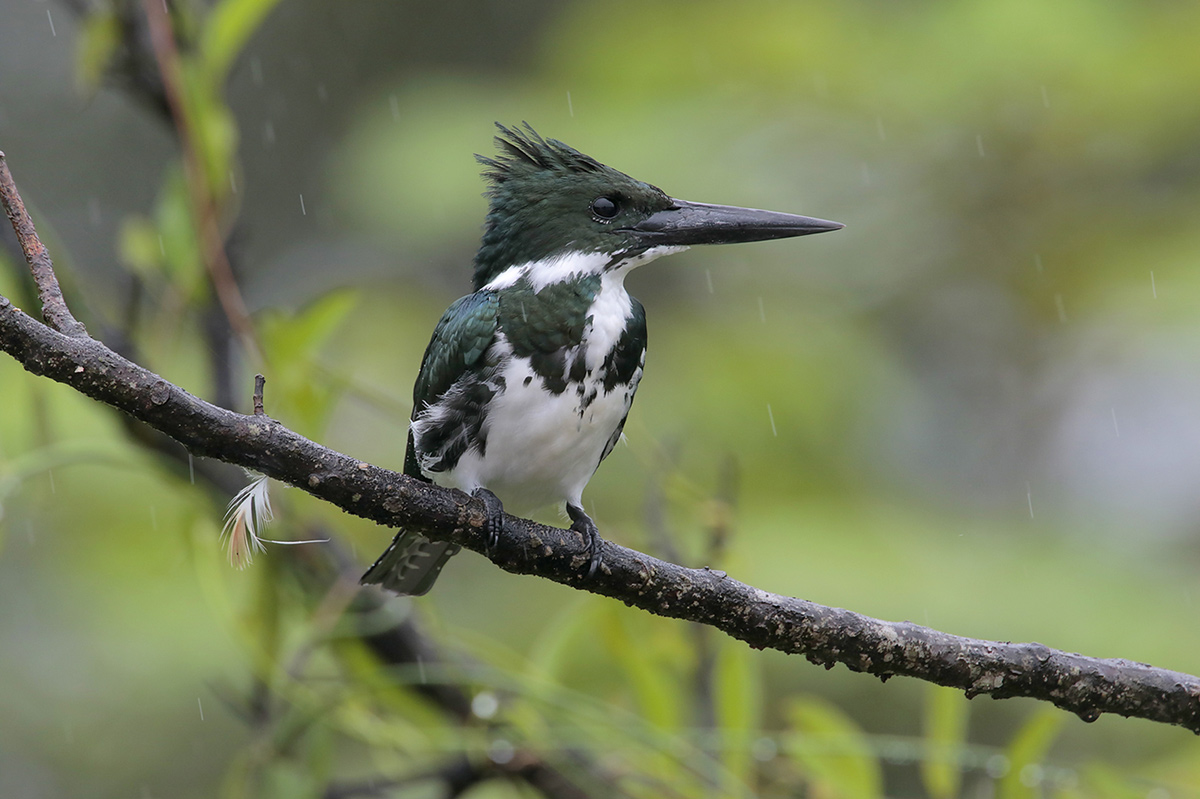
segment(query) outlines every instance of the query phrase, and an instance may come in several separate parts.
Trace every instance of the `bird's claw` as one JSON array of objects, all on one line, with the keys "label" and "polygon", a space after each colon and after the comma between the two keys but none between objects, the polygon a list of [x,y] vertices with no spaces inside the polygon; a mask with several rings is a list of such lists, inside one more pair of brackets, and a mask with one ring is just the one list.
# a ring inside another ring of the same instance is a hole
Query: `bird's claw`
[{"label": "bird's claw", "polygon": [[580,507],[568,503],[566,507],[568,515],[572,521],[570,529],[581,534],[586,540],[589,559],[587,574],[588,579],[593,578],[601,563],[600,547],[602,539],[594,522]]},{"label": "bird's claw", "polygon": [[494,551],[499,544],[501,535],[504,529],[504,511],[502,502],[495,494],[486,488],[481,487],[474,490],[471,495],[483,503],[485,511],[485,520],[484,529],[487,535],[487,548],[489,552]]}]

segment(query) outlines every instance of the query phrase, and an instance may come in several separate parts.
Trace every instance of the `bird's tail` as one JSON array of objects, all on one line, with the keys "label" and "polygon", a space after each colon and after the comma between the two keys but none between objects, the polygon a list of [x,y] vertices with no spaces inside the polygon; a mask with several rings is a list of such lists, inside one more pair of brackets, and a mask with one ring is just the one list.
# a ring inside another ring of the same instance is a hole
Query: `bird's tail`
[{"label": "bird's tail", "polygon": [[396,536],[392,543],[359,581],[363,584],[375,584],[399,594],[417,596],[426,594],[430,590],[448,559],[460,551],[459,545],[446,542],[434,541],[418,534],[401,530]]}]

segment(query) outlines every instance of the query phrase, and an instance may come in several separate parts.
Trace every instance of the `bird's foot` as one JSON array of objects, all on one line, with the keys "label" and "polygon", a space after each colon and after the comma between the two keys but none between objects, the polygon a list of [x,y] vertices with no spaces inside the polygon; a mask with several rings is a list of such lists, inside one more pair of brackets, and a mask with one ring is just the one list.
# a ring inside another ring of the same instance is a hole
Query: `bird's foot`
[{"label": "bird's foot", "polygon": [[589,556],[589,564],[587,574],[588,579],[593,577],[599,567],[601,561],[600,550],[601,537],[594,522],[581,507],[567,502],[566,509],[572,523],[570,529],[581,534],[586,539]]},{"label": "bird's foot", "polygon": [[501,500],[492,492],[486,488],[480,487],[471,491],[471,496],[479,500],[483,503],[485,511],[485,522],[484,529],[487,534],[487,547],[490,553],[498,546],[504,527],[504,509]]}]

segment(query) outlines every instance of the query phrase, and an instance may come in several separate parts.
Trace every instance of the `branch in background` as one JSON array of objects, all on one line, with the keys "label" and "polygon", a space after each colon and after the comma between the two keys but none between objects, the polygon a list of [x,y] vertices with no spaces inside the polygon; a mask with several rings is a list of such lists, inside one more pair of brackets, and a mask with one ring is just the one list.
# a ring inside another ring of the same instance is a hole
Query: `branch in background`
[{"label": "branch in background", "polygon": [[172,115],[148,40],[145,20],[136,0],[121,0],[105,4],[103,10],[96,8],[87,0],[58,0],[81,24],[95,13],[111,13],[120,32],[112,63],[104,71],[104,79],[117,88],[125,90],[131,98],[140,103],[158,119],[171,125]]},{"label": "branch in background", "polygon": [[149,26],[150,38],[163,86],[183,152],[183,158],[203,260],[211,279],[214,291],[230,325],[248,356],[257,364],[263,363],[262,350],[231,268],[220,229],[212,188],[193,135],[193,120],[189,119],[185,101],[179,54],[165,6],[161,0],[143,0]]},{"label": "branch in background", "polygon": [[[774,648],[831,668],[836,663],[886,679],[897,674],[963,690],[968,696],[1027,697],[1048,701],[1089,721],[1110,713],[1179,725],[1200,734],[1200,678],[1119,659],[1097,659],[1055,650],[1039,644],[1014,644],[959,637],[906,622],[894,623],[759,590],[713,570],[685,568],[606,541],[601,546],[602,565],[593,578],[584,577],[589,545],[576,533],[509,516],[500,546],[489,548],[483,504],[463,494],[365,463],[312,442],[266,416],[245,416],[204,402],[87,336],[69,336],[37,322],[0,295],[0,347],[32,373],[45,376],[135,417],[178,441],[191,452],[259,471],[357,515],[391,527],[403,527],[435,539],[454,542],[484,555],[509,572],[534,575],[619,600],[658,615],[708,624],[757,648]],[[55,312],[42,311],[49,317],[73,321],[59,294],[47,289],[58,285],[47,258],[43,270],[30,263],[40,294]],[[19,199],[14,186],[1,197],[12,219],[19,219],[9,202]]]},{"label": "branch in background", "polygon": [[3,152],[0,152],[0,199],[9,218],[26,261],[37,286],[43,318],[52,329],[69,336],[87,336],[87,330],[72,315],[65,302],[49,254],[37,235],[33,223],[15,186]]},{"label": "branch in background", "polygon": [[[426,634],[415,611],[379,624],[387,599],[377,590],[356,585],[360,567],[340,544],[326,533],[309,537],[329,539],[328,546],[288,550],[285,561],[302,580],[311,595],[324,596],[316,625],[323,630],[347,609],[360,639],[385,668],[443,664],[453,670],[458,661],[448,658],[434,639]],[[519,779],[549,799],[583,799],[595,795],[622,796],[586,754],[565,750],[556,755],[583,783],[593,785],[594,793],[583,789],[561,769],[531,750],[517,749],[506,763],[487,761],[464,771],[461,756],[453,757],[439,770],[402,780],[406,783],[442,781],[457,794],[480,782],[501,778]],[[165,43],[167,58],[179,58],[171,30],[160,31],[158,52],[150,33],[156,14],[144,14],[138,0],[127,0],[112,7],[122,30],[118,61],[105,75],[146,105],[159,120],[166,123],[185,151],[185,166],[189,166],[186,122],[168,99],[167,89],[179,90],[176,84],[164,86],[157,61]],[[169,471],[211,489],[213,502],[219,506],[245,486],[245,470],[215,459],[195,459],[175,440],[126,413],[118,413],[129,439],[154,453]],[[219,290],[207,297],[200,319],[214,381],[213,398],[221,407],[234,407],[233,333],[228,315],[223,312]],[[410,687],[444,713],[451,724],[473,723],[471,696],[464,684],[451,680],[421,682]],[[141,358],[132,336],[137,325],[142,281],[133,273],[123,328],[101,325],[114,350],[133,362]],[[256,679],[249,691],[247,722],[266,725],[274,715],[266,682]],[[399,781],[377,780],[368,783],[329,787],[326,796],[376,795]],[[255,415],[263,415],[263,376],[258,375],[252,400]],[[20,247],[12,231],[0,231],[4,244],[20,259]],[[63,0],[79,18],[92,12],[82,0]],[[232,253],[222,247],[232,275],[234,266]],[[297,657],[292,666],[302,668],[303,657]]]}]

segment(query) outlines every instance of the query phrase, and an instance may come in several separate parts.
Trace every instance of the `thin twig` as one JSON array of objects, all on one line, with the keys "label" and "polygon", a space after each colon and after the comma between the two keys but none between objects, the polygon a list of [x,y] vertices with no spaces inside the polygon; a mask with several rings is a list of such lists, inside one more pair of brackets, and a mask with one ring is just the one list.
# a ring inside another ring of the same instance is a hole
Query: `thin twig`
[{"label": "thin twig", "polygon": [[51,328],[66,335],[75,337],[88,335],[84,325],[74,318],[66,304],[48,252],[38,237],[33,223],[17,190],[7,164],[4,153],[0,151],[0,200],[10,220],[33,278],[37,286],[43,318]]},{"label": "thin twig", "polygon": [[253,397],[253,414],[256,416],[265,416],[264,405],[264,395],[265,379],[264,375],[260,373],[255,375],[255,387]]}]

